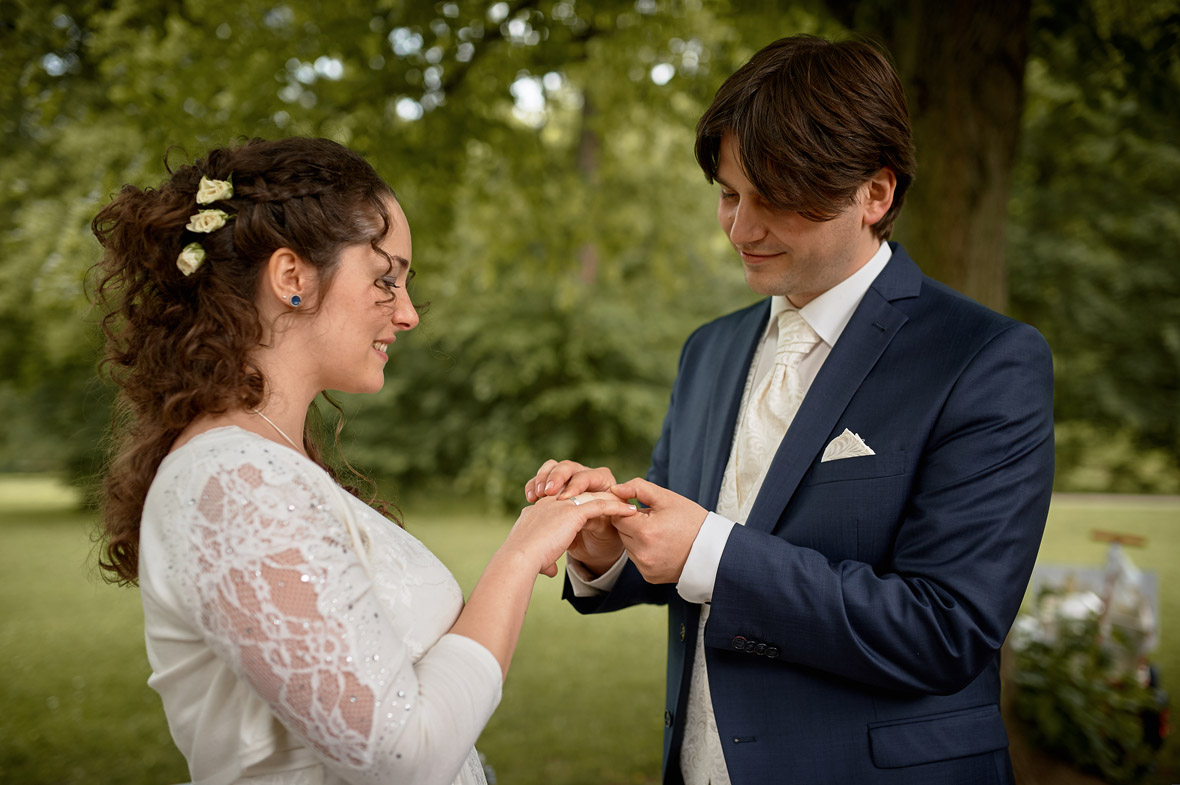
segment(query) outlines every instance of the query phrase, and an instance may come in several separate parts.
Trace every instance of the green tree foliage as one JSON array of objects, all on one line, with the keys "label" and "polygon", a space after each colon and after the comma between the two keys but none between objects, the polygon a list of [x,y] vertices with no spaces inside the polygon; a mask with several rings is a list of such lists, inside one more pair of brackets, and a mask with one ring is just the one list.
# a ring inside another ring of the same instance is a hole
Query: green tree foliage
[{"label": "green tree foliage", "polygon": [[[530,471],[544,458],[572,456],[642,472],[667,400],[679,346],[693,326],[752,300],[713,216],[713,193],[691,159],[693,127],[719,83],[762,45],[785,34],[841,32],[819,1],[784,10],[768,4],[688,0],[336,0],[245,0],[229,5],[208,0],[79,0],[39,3],[0,0],[0,305],[0,414],[0,470],[61,468],[64,454],[84,474],[98,451],[110,393],[93,375],[99,344],[82,285],[83,272],[98,256],[87,222],[123,181],[152,186],[164,177],[163,151],[176,163],[243,136],[322,135],[364,153],[397,189],[414,231],[417,300],[432,303],[420,329],[398,341],[383,394],[344,402],[350,414],[345,442],[359,466],[394,481],[389,493],[439,483],[455,492],[515,502]],[[1043,328],[1057,352],[1061,410],[1069,426],[1119,434],[1128,450],[1154,445],[1165,474],[1177,443],[1176,406],[1164,400],[1176,368],[1175,299],[1117,307],[1107,293],[1176,290],[1163,248],[1175,247],[1175,46],[1165,34],[1172,2],[1112,15],[1105,0],[1090,0],[1082,22],[1066,24],[1043,8],[1034,9],[1036,51],[1029,78],[1031,98],[1014,202],[1013,304],[1019,315]],[[1068,329],[1083,306],[1091,316],[1086,332],[1111,324],[1145,350],[1107,349]],[[1159,488],[1130,453],[1112,488]],[[1109,456],[1078,449],[1108,474]],[[1150,325],[1133,321],[1148,306],[1159,319]],[[1115,359],[1119,373],[1108,374],[1103,357]]]},{"label": "green tree foliage", "polygon": [[1180,267],[1175,260],[1180,241],[1180,6],[1176,2],[1112,3],[1076,1],[1035,4],[1033,54],[1030,61],[1023,142],[1012,201],[1010,258],[1013,314],[1040,327],[1053,348],[1056,361],[1059,487],[1094,491],[1180,491]]},{"label": "green tree foliage", "polygon": [[[694,324],[749,299],[714,227],[709,188],[691,161],[692,125],[719,78],[752,52],[709,12],[677,3],[359,3],[269,2],[149,4],[115,1],[16,9],[5,37],[37,33],[3,54],[3,72],[11,75],[5,135],[13,140],[4,159],[5,250],[4,359],[16,373],[1,389],[9,412],[36,401],[73,407],[58,423],[31,416],[28,431],[10,430],[3,460],[9,468],[44,468],[63,445],[76,445],[84,458],[97,442],[97,432],[74,433],[83,403],[104,409],[91,375],[97,345],[80,286],[81,273],[97,256],[86,222],[122,181],[151,185],[163,177],[160,154],[172,144],[174,162],[240,136],[298,133],[334,137],[367,155],[397,189],[415,230],[416,298],[433,302],[423,327],[394,358],[387,392],[376,401],[348,402],[360,409],[355,438],[364,467],[409,482],[437,476],[493,498],[516,497],[528,471],[548,455],[571,454],[617,459],[639,472],[659,426],[680,342]],[[20,449],[41,428],[44,445],[61,436],[43,456]]]}]

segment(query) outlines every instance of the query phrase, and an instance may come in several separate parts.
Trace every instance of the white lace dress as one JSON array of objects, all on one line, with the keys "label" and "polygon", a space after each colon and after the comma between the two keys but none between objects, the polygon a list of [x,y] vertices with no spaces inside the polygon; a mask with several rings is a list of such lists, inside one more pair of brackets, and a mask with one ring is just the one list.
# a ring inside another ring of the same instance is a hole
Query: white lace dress
[{"label": "white lace dress", "polygon": [[447,633],[463,607],[462,591],[446,568],[416,539],[339,488],[319,467],[294,451],[239,428],[229,427],[200,434],[161,462],[143,509],[139,568],[151,686],[161,695],[173,738],[188,761],[194,785],[341,783],[479,784],[486,781],[473,745],[500,699],[501,671],[492,653],[471,639]]}]

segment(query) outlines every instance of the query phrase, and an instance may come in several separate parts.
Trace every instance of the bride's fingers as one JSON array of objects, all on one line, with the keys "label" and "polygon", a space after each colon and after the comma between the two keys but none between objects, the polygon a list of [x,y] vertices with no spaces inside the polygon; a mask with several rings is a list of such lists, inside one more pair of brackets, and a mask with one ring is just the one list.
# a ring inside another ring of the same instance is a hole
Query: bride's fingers
[{"label": "bride's fingers", "polygon": [[558,495],[565,485],[569,477],[583,467],[575,462],[567,461],[558,462],[554,461],[547,461],[538,473],[533,489],[535,496],[539,498]]},{"label": "bride's fingers", "polygon": [[[582,527],[590,520],[601,517],[627,517],[633,515],[638,511],[636,507],[619,499],[608,493],[602,494],[594,494],[595,498],[584,501],[577,508],[582,518]],[[582,494],[586,496],[591,494]]]},{"label": "bride's fingers", "polygon": [[536,475],[526,483],[525,488],[526,499],[530,502],[536,502],[543,494],[543,490],[548,480],[549,475],[553,468],[557,466],[557,460],[549,459],[544,462],[538,470]]},{"label": "bride's fingers", "polygon": [[573,495],[569,498],[577,498],[579,506],[590,501],[621,501],[619,497],[608,491],[584,491]]},{"label": "bride's fingers", "polygon": [[559,463],[552,468],[545,479],[545,485],[541,493],[550,496],[556,496],[560,499],[569,498],[564,492],[568,490],[568,484],[571,477],[584,470],[583,465],[567,460]]},{"label": "bride's fingers", "polygon": [[525,486],[526,499],[530,502],[535,502],[544,497],[554,496],[562,501],[587,491],[607,491],[614,483],[614,476],[607,467],[589,468],[575,461],[565,460],[559,462],[549,459],[540,468],[535,477],[527,482]]}]

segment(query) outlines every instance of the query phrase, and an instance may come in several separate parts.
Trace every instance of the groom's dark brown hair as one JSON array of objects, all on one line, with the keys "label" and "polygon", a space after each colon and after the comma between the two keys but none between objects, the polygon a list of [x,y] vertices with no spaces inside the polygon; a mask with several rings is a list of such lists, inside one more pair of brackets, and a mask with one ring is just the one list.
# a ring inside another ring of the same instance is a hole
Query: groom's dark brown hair
[{"label": "groom's dark brown hair", "polygon": [[873,228],[878,239],[887,239],[914,176],[915,160],[908,110],[900,80],[885,54],[860,41],[833,42],[807,35],[781,39],[765,47],[725,81],[698,123],[695,156],[710,183],[715,182],[722,138],[726,132],[735,136],[743,173],[763,197],[778,208],[794,211],[813,221],[831,220],[852,203],[859,187],[883,167],[892,170],[898,179],[891,208]]}]

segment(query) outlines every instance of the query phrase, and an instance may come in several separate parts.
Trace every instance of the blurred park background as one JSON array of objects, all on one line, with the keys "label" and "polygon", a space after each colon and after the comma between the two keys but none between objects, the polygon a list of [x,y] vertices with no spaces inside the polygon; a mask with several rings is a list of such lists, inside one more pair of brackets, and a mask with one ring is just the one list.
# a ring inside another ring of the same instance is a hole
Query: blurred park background
[{"label": "blurred park background", "polygon": [[[1015,0],[1004,2],[813,0],[774,3],[715,0],[221,0],[0,0],[0,544],[14,568],[0,593],[0,782],[159,782],[185,778],[147,678],[136,593],[102,586],[87,567],[93,478],[101,465],[111,392],[95,373],[101,345],[83,284],[98,254],[88,221],[122,184],[156,185],[174,165],[246,136],[327,135],[363,153],[396,189],[414,230],[415,299],[431,304],[420,328],[398,342],[382,394],[343,398],[346,454],[405,509],[409,528],[438,550],[468,589],[522,501],[522,484],[545,458],[570,456],[640,475],[660,426],[681,344],[694,327],[754,299],[715,219],[715,195],[691,157],[695,122],[724,78],[766,43],[792,33],[869,36],[892,51],[911,101],[920,170],[895,234],[929,274],[1040,329],[1054,349],[1059,490],[1041,559],[1100,566],[1106,551],[1089,537],[1095,527],[1147,537],[1131,558],[1158,572],[1161,641],[1156,655],[1165,688],[1180,675],[1180,593],[1173,564],[1180,527],[1180,98],[1180,0]],[[481,744],[504,783],[651,783],[658,777],[662,708],[662,616],[641,610],[611,619],[583,620],[556,602],[557,586],[542,582],[503,705]],[[1173,738],[1149,779],[1180,782],[1180,758]]]}]

